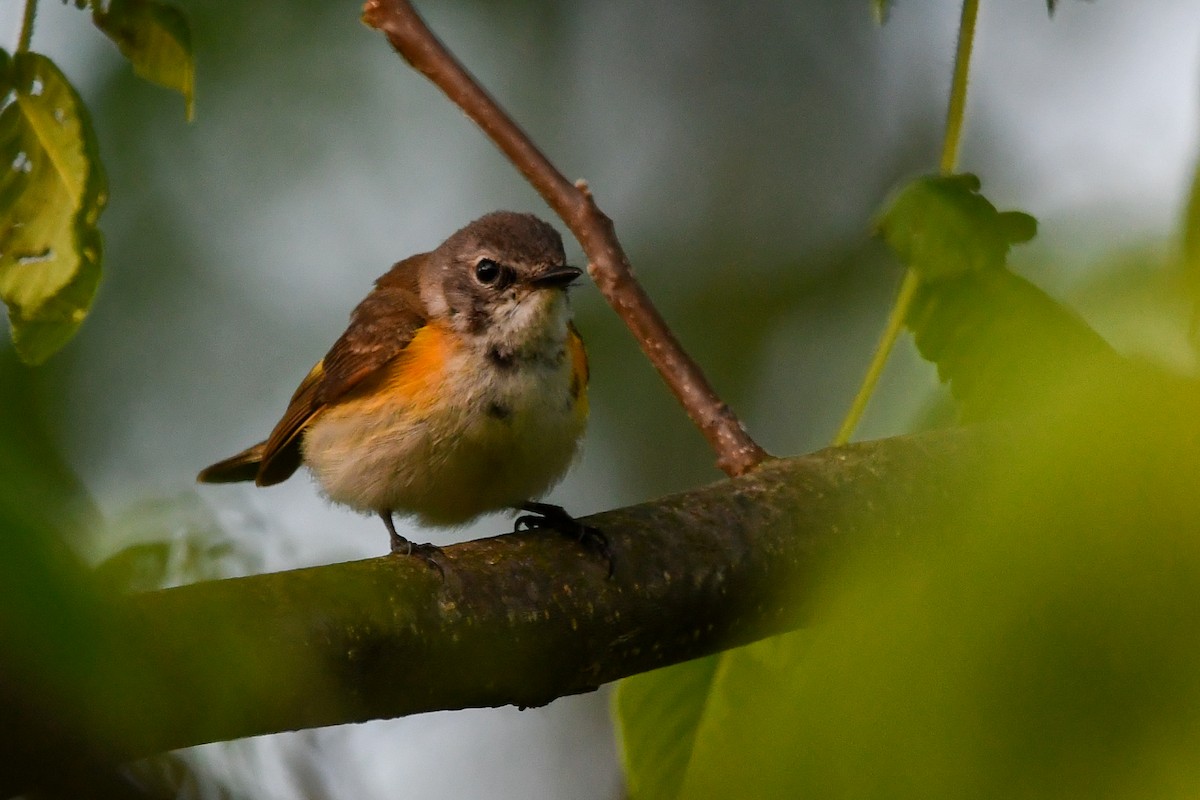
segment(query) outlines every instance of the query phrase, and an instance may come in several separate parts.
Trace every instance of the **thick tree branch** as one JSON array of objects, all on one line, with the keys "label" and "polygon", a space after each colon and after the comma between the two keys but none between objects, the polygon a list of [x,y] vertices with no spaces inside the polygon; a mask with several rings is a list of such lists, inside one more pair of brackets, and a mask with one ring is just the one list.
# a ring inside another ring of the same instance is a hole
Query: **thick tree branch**
[{"label": "thick tree branch", "polygon": [[[538,530],[449,546],[446,582],[418,559],[391,557],[205,583],[131,597],[119,611],[107,646],[87,657],[110,668],[63,688],[49,706],[76,709],[60,722],[77,740],[112,743],[113,759],[256,734],[467,707],[540,704],[639,672],[689,659],[796,627],[802,621],[805,601],[831,557],[855,548],[893,542],[899,533],[923,530],[959,490],[978,458],[977,437],[960,431],[880,441],[827,450],[807,457],[767,462],[749,475],[587,519],[606,533],[615,559],[615,575],[606,578],[606,562],[565,537]],[[51,747],[24,739],[19,740],[26,757],[0,763],[0,789],[17,787],[62,763]]]},{"label": "thick tree branch", "polygon": [[731,409],[719,398],[696,363],[686,353],[632,273],[628,259],[615,233],[613,222],[597,206],[585,182],[573,184],[561,174],[532,141],[433,34],[407,0],[367,0],[363,15],[364,22],[383,32],[399,55],[433,82],[475,122],[520,171],[576,236],[589,260],[589,273],[606,299],[631,330],[651,362],[718,455],[718,466],[729,475],[742,475],[768,456],[751,438]]}]

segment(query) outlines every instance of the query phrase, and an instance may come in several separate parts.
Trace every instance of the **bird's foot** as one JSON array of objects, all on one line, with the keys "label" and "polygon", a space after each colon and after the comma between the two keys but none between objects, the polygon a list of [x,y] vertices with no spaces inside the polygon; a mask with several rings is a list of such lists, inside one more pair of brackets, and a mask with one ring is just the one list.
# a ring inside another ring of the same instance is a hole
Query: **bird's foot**
[{"label": "bird's foot", "polygon": [[415,556],[437,570],[440,575],[445,579],[445,568],[442,562],[443,552],[441,548],[430,543],[415,543],[399,534],[396,530],[390,512],[379,512],[390,534],[390,555]]},{"label": "bird's foot", "polygon": [[529,512],[518,517],[515,521],[514,532],[526,531],[536,528],[549,529],[574,539],[587,549],[604,558],[608,564],[608,577],[613,575],[614,561],[607,537],[600,529],[582,523],[573,517],[561,506],[545,503],[531,501],[520,504],[519,510]]}]

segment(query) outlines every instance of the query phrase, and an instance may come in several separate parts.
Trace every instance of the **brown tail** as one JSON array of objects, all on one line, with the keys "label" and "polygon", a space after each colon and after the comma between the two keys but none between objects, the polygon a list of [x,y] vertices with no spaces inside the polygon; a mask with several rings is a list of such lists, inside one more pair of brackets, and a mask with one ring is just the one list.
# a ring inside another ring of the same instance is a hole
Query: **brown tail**
[{"label": "brown tail", "polygon": [[255,481],[258,475],[265,448],[265,442],[261,442],[235,455],[211,465],[202,470],[197,477],[198,482],[205,483],[226,483],[248,481]]}]

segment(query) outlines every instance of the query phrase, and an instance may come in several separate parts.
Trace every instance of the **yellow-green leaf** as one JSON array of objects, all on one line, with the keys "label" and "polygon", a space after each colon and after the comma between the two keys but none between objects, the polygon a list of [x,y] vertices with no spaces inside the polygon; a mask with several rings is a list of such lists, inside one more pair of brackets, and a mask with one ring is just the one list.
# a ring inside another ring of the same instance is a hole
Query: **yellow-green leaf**
[{"label": "yellow-green leaf", "polygon": [[623,761],[630,796],[636,800],[671,800],[679,796],[699,733],[721,655],[714,655],[627,678],[621,682],[615,695],[614,706],[620,729]]},{"label": "yellow-green leaf", "polygon": [[620,730],[623,763],[630,797],[634,800],[668,800],[706,796],[735,797],[736,793],[711,794],[704,789],[713,771],[737,770],[737,766],[726,763],[723,753],[729,748],[724,733],[730,724],[741,716],[748,697],[761,690],[770,691],[790,679],[789,669],[808,647],[805,632],[795,632],[628,678],[620,683],[615,698],[615,711]]},{"label": "yellow-green leaf", "polygon": [[1010,245],[1030,240],[1036,234],[1036,219],[1022,212],[999,212],[981,192],[977,176],[962,175],[920,177],[899,190],[880,217],[879,231],[900,260],[921,278],[905,320],[923,357],[937,365],[941,380],[948,382],[966,420],[980,420],[1036,410],[1056,386],[1067,380],[1078,370],[1102,364],[1116,371],[1126,366],[1113,349],[1075,313],[1008,269],[1006,263]]},{"label": "yellow-green leaf", "polygon": [[135,74],[161,86],[178,91],[185,99],[187,120],[192,120],[194,107],[194,63],[190,27],[186,17],[177,7],[152,0],[111,0],[103,10],[98,4],[93,14],[96,25],[116,43],[121,52],[132,64]]},{"label": "yellow-green leaf", "polygon": [[1058,386],[1073,379],[1077,372],[1103,364],[1116,375],[1124,369],[1123,359],[1079,315],[1026,280],[1006,269],[974,271],[920,285],[906,321],[922,356],[937,365],[940,378],[948,383],[966,422],[990,419],[1018,413],[1036,413]]},{"label": "yellow-green leaf", "polygon": [[25,51],[12,57],[7,78],[13,94],[0,113],[0,234],[0,298],[6,303],[15,346],[22,360],[33,365],[45,361],[74,335],[87,313],[100,278],[101,236],[96,224],[106,201],[106,185],[89,116],[80,98],[65,77],[47,57]]}]

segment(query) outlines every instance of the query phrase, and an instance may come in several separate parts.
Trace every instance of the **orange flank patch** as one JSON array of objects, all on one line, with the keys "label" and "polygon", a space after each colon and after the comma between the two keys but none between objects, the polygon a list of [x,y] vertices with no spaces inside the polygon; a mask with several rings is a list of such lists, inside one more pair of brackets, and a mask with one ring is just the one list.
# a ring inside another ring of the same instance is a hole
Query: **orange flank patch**
[{"label": "orange flank patch", "polygon": [[568,344],[572,367],[570,389],[571,398],[575,401],[575,411],[578,416],[586,417],[588,410],[587,392],[586,391],[589,379],[589,368],[585,349],[581,338],[573,324],[569,327]]},{"label": "orange flank patch", "polygon": [[322,413],[340,416],[378,413],[400,405],[416,415],[431,407],[437,398],[445,371],[446,361],[454,354],[455,346],[454,338],[440,325],[427,325],[419,330],[401,353],[341,398],[325,407]]},{"label": "orange flank patch", "polygon": [[456,347],[455,339],[443,326],[432,324],[420,328],[403,351],[375,374],[363,382],[329,409],[368,414],[384,410],[395,405],[402,405],[415,414],[420,414],[430,408],[438,398],[446,366]]}]

